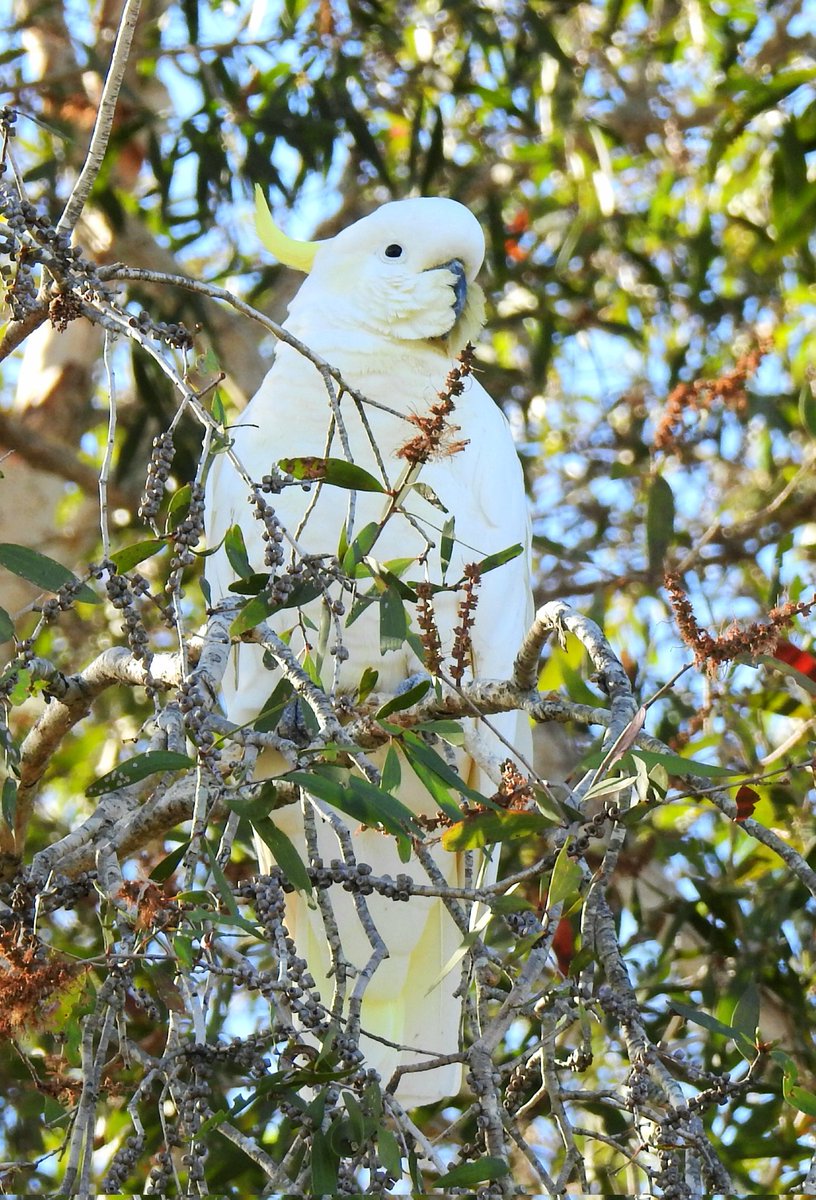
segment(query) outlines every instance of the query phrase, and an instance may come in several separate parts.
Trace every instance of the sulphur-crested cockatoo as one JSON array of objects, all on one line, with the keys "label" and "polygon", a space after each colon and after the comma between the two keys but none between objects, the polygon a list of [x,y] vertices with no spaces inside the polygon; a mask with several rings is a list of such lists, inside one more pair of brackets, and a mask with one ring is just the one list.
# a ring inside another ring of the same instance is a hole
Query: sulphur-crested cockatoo
[{"label": "sulphur-crested cockatoo", "polygon": [[[258,228],[279,259],[308,273],[290,306],[285,328],[335,368],[349,385],[383,407],[363,406],[368,429],[350,396],[340,396],[340,415],[348,441],[345,450],[332,416],[326,385],[314,363],[283,342],[259,391],[229,433],[237,457],[253,481],[272,473],[279,460],[302,456],[345,457],[382,479],[372,436],[391,487],[406,475],[407,463],[396,452],[418,432],[406,417],[427,414],[463,346],[479,332],[485,305],[475,280],[485,253],[481,227],[467,208],[447,198],[413,198],[386,204],[325,242],[297,244],[275,230],[263,205]],[[449,583],[461,579],[464,566],[521,542],[524,552],[483,577],[479,587],[469,666],[473,678],[507,679],[532,614],[528,512],[520,466],[506,418],[475,378],[470,377],[450,419],[458,427],[418,472],[424,488],[409,490],[400,511],[389,518],[370,553],[379,561],[418,559],[404,578],[441,582],[440,530],[447,518],[440,505],[455,519],[453,551],[445,577]],[[459,968],[443,973],[464,938],[442,901],[415,896],[401,905],[374,893],[365,902],[389,953],[365,988],[361,1013],[361,1047],[386,1084],[395,1068],[456,1052],[460,1041]],[[348,658],[324,656],[322,684],[353,694],[366,667],[378,671],[377,693],[395,694],[423,668],[409,642],[381,654],[376,602],[342,631]],[[295,485],[267,498],[300,554],[334,556],[349,517],[348,492],[324,483],[316,496]],[[207,539],[216,548],[234,523],[241,527],[254,571],[265,571],[263,529],[248,501],[248,487],[226,454],[215,458],[207,488]],[[238,724],[254,721],[280,678],[255,644],[236,647],[222,687],[227,715]],[[320,911],[299,892],[290,896],[286,922],[328,1005],[332,998],[326,933]],[[426,885],[429,878],[418,861],[401,862],[394,838],[347,820],[357,861],[370,863],[375,875],[407,873]],[[461,776],[485,795],[496,791],[485,770],[510,753],[491,730],[476,722],[457,761]],[[408,1107],[458,1093],[463,1068],[457,1063],[402,1075],[395,1096]],[[371,945],[350,895],[336,887],[328,891],[345,956],[359,973],[371,958]],[[268,619],[302,658],[306,640],[317,646],[326,600],[306,602],[302,614],[284,607]],[[358,490],[348,542],[388,510],[389,496]],[[493,726],[528,760],[531,747],[528,718],[511,712],[490,718]],[[397,796],[416,812],[432,815],[437,806],[404,761]],[[434,597],[443,653],[450,655],[459,596],[444,591]],[[235,575],[224,548],[208,559],[207,572],[213,604],[226,595]],[[273,819],[305,855],[303,816],[297,805],[274,811]],[[435,846],[433,857],[450,883],[465,883],[462,857]],[[336,835],[319,820],[319,852],[325,863],[342,857]],[[334,583],[329,592],[345,604],[344,624],[351,609],[349,594]],[[264,774],[281,773],[287,766],[265,754]],[[262,842],[257,847],[262,872],[274,861]],[[291,543],[284,541],[285,558],[291,562]]]}]

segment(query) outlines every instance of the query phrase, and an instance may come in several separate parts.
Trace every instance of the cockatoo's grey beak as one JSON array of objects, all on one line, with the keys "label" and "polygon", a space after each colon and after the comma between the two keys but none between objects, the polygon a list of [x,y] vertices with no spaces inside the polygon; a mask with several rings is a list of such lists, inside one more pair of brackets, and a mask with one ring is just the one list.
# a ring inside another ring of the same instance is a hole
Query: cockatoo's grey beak
[{"label": "cockatoo's grey beak", "polygon": [[467,280],[464,266],[460,259],[453,259],[431,269],[445,269],[451,272],[454,278],[451,285],[454,291],[454,305],[455,321],[459,319],[465,306],[467,295]]}]

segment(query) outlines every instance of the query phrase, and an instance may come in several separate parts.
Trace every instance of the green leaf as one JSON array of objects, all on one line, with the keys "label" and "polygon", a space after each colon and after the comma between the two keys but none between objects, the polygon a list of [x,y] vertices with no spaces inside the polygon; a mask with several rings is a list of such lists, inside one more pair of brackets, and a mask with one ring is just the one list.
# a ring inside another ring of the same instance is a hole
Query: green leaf
[{"label": "green leaf", "polygon": [[760,998],[758,989],[753,979],[748,984],[740,996],[731,1017],[731,1024],[734,1029],[749,1039],[750,1043],[755,1043],[760,1019]]},{"label": "green leaf", "polygon": [[30,671],[24,668],[19,668],[11,675],[15,680],[14,684],[8,695],[9,702],[15,707],[19,706],[26,702],[29,697],[32,684],[32,677]]},{"label": "green leaf", "polygon": [[233,524],[228,530],[224,539],[224,548],[229,562],[236,574],[242,579],[252,576],[254,572],[248,558],[243,532],[239,524]]},{"label": "green leaf", "polygon": [[163,883],[171,876],[183,859],[191,843],[188,838],[158,863],[150,873],[149,878],[156,883]]},{"label": "green leaf", "polygon": [[293,694],[293,688],[289,680],[282,678],[278,682],[266,702],[261,712],[254,722],[253,727],[257,732],[271,732],[275,729],[286,706],[289,702]]},{"label": "green leaf", "polygon": [[94,797],[137,782],[155,773],[179,770],[195,766],[195,761],[187,756],[173,751],[149,751],[136,755],[92,782],[86,790],[87,797]]},{"label": "green leaf", "polygon": [[[399,735],[406,756],[413,765],[416,759],[437,776],[449,787],[454,789],[478,804],[491,808],[497,808],[489,799],[467,784],[447,762],[420,737],[412,731],[400,729],[383,723],[388,732]],[[457,820],[460,815],[457,808],[456,816]]]},{"label": "green leaf", "polygon": [[[744,768],[728,768],[713,764],[705,763],[668,752],[651,751],[638,747],[636,753],[638,758],[644,762],[650,770],[657,765],[663,765],[670,775],[689,777],[697,776],[715,779],[729,777],[746,773]],[[622,769],[630,760],[630,755],[625,755],[620,761],[619,765]]]},{"label": "green leaf", "polygon": [[404,836],[409,833],[419,833],[413,814],[407,807],[388,793],[348,771],[340,772],[336,769],[316,767],[313,772],[297,771],[290,772],[280,778],[296,784],[365,825],[376,828],[380,825],[395,836]]},{"label": "green leaf", "polygon": [[434,1189],[438,1189],[443,1186],[447,1188],[463,1186],[467,1187],[481,1182],[498,1180],[509,1173],[509,1166],[503,1159],[496,1157],[486,1157],[475,1161],[463,1163],[455,1167],[436,1180],[433,1185]]},{"label": "green leaf", "polygon": [[417,837],[422,837],[422,829],[416,822],[413,812],[404,804],[390,793],[357,775],[351,774],[349,778],[349,785],[353,793],[370,806],[370,810],[375,819],[389,832],[397,836],[411,835]]},{"label": "green leaf", "polygon": [[360,532],[349,545],[342,558],[342,565],[344,572],[348,575],[352,575],[355,567],[367,556],[375,543],[381,529],[377,522],[369,522]]},{"label": "green leaf", "polygon": [[15,635],[14,625],[10,616],[4,608],[0,607],[0,644],[13,638]]},{"label": "green leaf", "polygon": [[381,783],[383,790],[393,794],[399,788],[401,781],[401,770],[399,756],[392,744],[388,749],[381,775]]},{"label": "green leaf", "polygon": [[228,585],[228,590],[233,593],[241,595],[257,595],[263,591],[269,583],[271,576],[270,572],[252,572],[247,576],[239,579]]},{"label": "green leaf", "polygon": [[400,649],[405,641],[408,630],[408,623],[403,601],[397,591],[389,587],[381,594],[380,601],[379,646],[381,654]]},{"label": "green leaf", "polygon": [[256,596],[243,607],[230,625],[230,635],[234,637],[240,636],[263,622],[275,611],[278,606],[267,593]]},{"label": "green leaf", "polygon": [[151,538],[133,544],[111,554],[111,560],[115,566],[117,573],[124,574],[132,569],[140,563],[152,557],[167,546],[165,538]]},{"label": "green leaf", "polygon": [[374,476],[364,469],[343,459],[329,457],[301,456],[280,460],[278,464],[281,470],[299,480],[312,480],[350,490],[385,494],[386,489]]},{"label": "green leaf", "polygon": [[370,667],[366,667],[363,672],[357,690],[357,702],[362,704],[375,688],[379,677],[379,671]]},{"label": "green leaf", "polygon": [[166,532],[173,530],[183,521],[188,512],[191,498],[191,484],[185,484],[174,493],[168,505],[166,524]]},{"label": "green leaf", "polygon": [[434,490],[426,483],[421,481],[413,483],[412,488],[428,503],[443,513],[448,513],[449,511],[442,503]]},{"label": "green leaf", "polygon": [[481,576],[503,565],[519,556],[523,552],[524,548],[521,543],[516,543],[495,554],[489,555],[477,563]]},{"label": "green leaf", "polygon": [[805,1114],[816,1117],[816,1095],[789,1080],[787,1076],[783,1076],[782,1084],[783,1096],[788,1103]]},{"label": "green leaf", "polygon": [[808,379],[801,386],[799,398],[799,414],[803,427],[812,437],[816,437],[816,398]]},{"label": "green leaf", "polygon": [[455,542],[455,517],[451,516],[443,525],[440,541],[440,558],[442,574],[442,579],[444,580],[450,564]]},{"label": "green leaf", "polygon": [[512,812],[498,811],[479,814],[460,821],[441,835],[442,846],[449,851],[462,851],[480,848],[494,843],[535,836],[553,827],[554,822],[537,812]]},{"label": "green leaf", "polygon": [[316,1129],[312,1136],[310,1157],[311,1171],[311,1194],[317,1196],[331,1196],[337,1194],[337,1175],[339,1163],[339,1159],[332,1149],[327,1136],[321,1129]]},{"label": "green leaf", "polygon": [[1,806],[3,820],[10,829],[14,829],[15,823],[17,788],[17,782],[9,776],[3,781]]},{"label": "green leaf", "polygon": [[311,894],[312,886],[306,867],[300,855],[289,837],[274,825],[273,821],[268,817],[255,817],[251,822],[253,828],[273,854],[276,862],[288,879],[296,889]]},{"label": "green leaf", "polygon": [[548,889],[548,905],[554,905],[563,901],[572,901],[580,892],[580,887],[583,880],[583,874],[579,865],[568,853],[571,840],[567,839],[558,854],[553,870]]},{"label": "green leaf", "polygon": [[399,1143],[393,1132],[386,1128],[381,1128],[377,1135],[377,1154],[381,1165],[390,1175],[398,1179],[402,1176],[402,1158]]},{"label": "green leaf", "polygon": [[669,1002],[671,1008],[686,1019],[711,1031],[734,1041],[739,1051],[749,1062],[756,1058],[757,1051],[752,1039],[748,1039],[742,1032],[710,1015],[673,999]]},{"label": "green leaf", "polygon": [[[56,592],[65,584],[79,584],[77,577],[64,566],[47,556],[28,547],[7,543],[0,543],[0,564],[16,575],[47,591]],[[99,604],[102,600],[84,583],[76,593],[76,598],[85,603]]]},{"label": "green leaf", "polygon": [[659,474],[653,479],[647,500],[646,531],[648,558],[650,571],[657,575],[662,573],[664,558],[674,536],[675,501],[670,484]]},{"label": "green leaf", "polygon": [[419,702],[426,694],[431,686],[431,679],[424,679],[406,691],[396,695],[382,706],[374,715],[375,719],[379,720],[395,712],[406,709]]}]

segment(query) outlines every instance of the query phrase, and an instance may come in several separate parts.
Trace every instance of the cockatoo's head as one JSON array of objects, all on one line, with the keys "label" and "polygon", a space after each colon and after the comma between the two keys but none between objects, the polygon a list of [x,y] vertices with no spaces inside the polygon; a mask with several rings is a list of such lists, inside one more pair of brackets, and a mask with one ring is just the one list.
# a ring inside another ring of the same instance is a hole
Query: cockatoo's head
[{"label": "cockatoo's head", "polygon": [[457,201],[441,198],[415,198],[387,203],[326,241],[307,243],[290,240],[275,227],[260,189],[256,188],[256,214],[259,234],[280,261],[310,273],[296,301],[328,303],[343,320],[387,338],[401,340],[443,339],[453,355],[476,336],[484,320],[484,296],[475,279],[483,260],[485,247],[482,230],[472,213]]}]

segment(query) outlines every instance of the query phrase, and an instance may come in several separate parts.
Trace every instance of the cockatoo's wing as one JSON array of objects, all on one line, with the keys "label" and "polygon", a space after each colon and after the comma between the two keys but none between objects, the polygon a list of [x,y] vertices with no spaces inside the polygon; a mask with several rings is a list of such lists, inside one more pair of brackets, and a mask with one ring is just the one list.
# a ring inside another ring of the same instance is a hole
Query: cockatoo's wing
[{"label": "cockatoo's wing", "polygon": [[[299,352],[283,343],[261,388],[231,432],[234,451],[251,480],[260,481],[280,459],[305,455],[350,457],[378,478],[383,463],[391,487],[406,468],[397,451],[417,432],[409,417],[427,413],[454,363],[452,356],[481,324],[483,304],[475,279],[483,256],[483,236],[472,214],[451,200],[421,199],[387,204],[299,260],[312,262],[310,273],[292,303],[286,328],[339,370],[345,380],[381,407],[365,407],[365,420],[347,395],[339,401],[346,449],[332,419],[325,379]],[[471,665],[475,677],[507,678],[531,615],[529,520],[521,470],[506,419],[477,381],[469,378],[452,417],[465,449],[435,456],[418,475],[431,492],[412,491],[403,508],[386,522],[372,552],[379,562],[410,558],[420,561],[407,576],[442,581],[441,528],[449,516],[455,519],[454,547],[446,580],[460,579],[463,566],[521,542],[523,553],[481,580],[471,639]],[[405,905],[374,895],[366,897],[370,913],[390,953],[366,986],[361,1015],[362,1049],[386,1082],[397,1066],[455,1050],[459,1043],[462,1001],[453,995],[460,980],[455,968],[439,979],[463,938],[441,900],[413,898]],[[384,516],[391,498],[375,493],[355,492],[352,528],[347,493],[326,485],[315,497],[293,486],[267,498],[298,552],[285,542],[285,569],[292,555],[335,555],[342,535],[348,540]],[[365,667],[379,671],[378,692],[393,693],[422,666],[408,642],[381,656],[376,603],[341,631],[347,656],[336,671],[339,690],[354,691]],[[253,570],[264,570],[263,524],[254,518],[245,481],[225,454],[212,467],[207,490],[207,538],[216,547],[234,522],[241,525]],[[509,712],[469,728],[471,754],[453,750],[461,777],[490,794],[496,787],[489,774],[511,745],[528,760],[531,748],[528,718]],[[258,646],[238,646],[223,685],[228,717],[242,725],[258,716],[279,676],[265,669]],[[306,956],[327,1005],[331,1002],[330,960],[322,917],[295,893],[289,898],[287,921],[300,953]],[[375,875],[406,873],[427,883],[420,864],[399,862],[394,841],[375,830],[351,831],[355,857],[371,864]],[[344,954],[357,972],[365,971],[372,948],[353,899],[334,888],[329,898],[338,923]],[[459,1064],[402,1076],[396,1095],[405,1106],[427,1103],[455,1093],[462,1082]],[[301,655],[321,624],[323,599],[305,605],[302,614],[282,608],[269,621]],[[443,591],[435,597],[436,619],[445,655],[451,654],[459,595]],[[213,603],[225,595],[235,575],[222,548],[206,562]],[[433,813],[432,799],[404,763],[399,798],[416,812]],[[302,850],[306,849],[301,812],[294,806],[274,812],[274,820]],[[463,883],[463,859],[436,848],[432,856],[450,884]],[[327,861],[342,856],[328,820],[318,820],[318,853]],[[271,858],[266,847],[258,844],[260,868],[267,871]],[[266,759],[267,773],[281,772],[285,764]],[[331,665],[324,669],[324,685],[332,684]],[[331,599],[348,601],[336,586]]]}]

